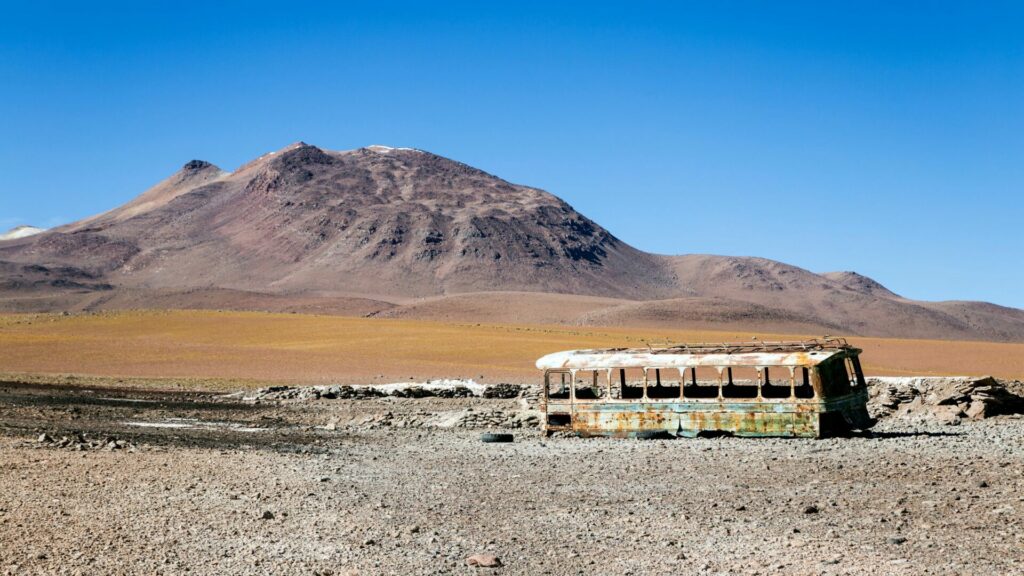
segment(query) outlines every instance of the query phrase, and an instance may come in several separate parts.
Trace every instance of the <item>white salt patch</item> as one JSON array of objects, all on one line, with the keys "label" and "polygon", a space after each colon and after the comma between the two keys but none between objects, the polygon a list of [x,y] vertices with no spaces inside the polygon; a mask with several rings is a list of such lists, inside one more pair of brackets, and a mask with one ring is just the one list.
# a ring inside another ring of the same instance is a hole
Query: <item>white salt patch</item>
[{"label": "white salt patch", "polygon": [[126,425],[130,426],[152,428],[194,428],[195,426],[189,424],[177,422],[125,422]]},{"label": "white salt patch", "polygon": [[377,385],[353,385],[352,388],[373,388],[385,393],[390,394],[396,391],[403,391],[416,388],[433,391],[453,390],[459,387],[464,387],[470,390],[475,396],[481,396],[487,387],[478,383],[471,379],[467,380],[453,379],[442,379],[440,380],[433,380],[421,383],[409,382],[394,383]]},{"label": "white salt patch", "polygon": [[249,433],[266,431],[266,428],[261,428],[248,426],[238,423],[228,422],[206,421],[187,419],[170,418],[162,422],[149,422],[133,421],[125,422],[126,425],[138,427],[159,428],[189,429],[210,430],[225,429],[233,431]]},{"label": "white salt patch", "polygon": [[919,387],[923,385],[936,384],[943,384],[953,382],[962,382],[976,380],[978,377],[960,376],[913,376],[899,377],[877,376],[870,376],[865,379],[870,383],[874,383],[899,386]]}]

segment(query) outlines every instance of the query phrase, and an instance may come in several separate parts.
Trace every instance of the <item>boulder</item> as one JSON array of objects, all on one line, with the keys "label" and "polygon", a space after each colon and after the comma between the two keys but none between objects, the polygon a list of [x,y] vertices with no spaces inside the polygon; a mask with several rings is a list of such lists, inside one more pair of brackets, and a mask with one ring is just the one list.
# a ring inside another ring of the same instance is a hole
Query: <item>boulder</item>
[{"label": "boulder", "polygon": [[988,408],[986,403],[980,400],[976,400],[971,402],[965,412],[967,417],[974,420],[987,418]]},{"label": "boulder", "polygon": [[466,562],[468,566],[477,567],[500,567],[502,564],[499,558],[492,554],[486,553],[477,553],[466,558]]},{"label": "boulder", "polygon": [[956,425],[960,423],[963,413],[957,405],[939,405],[932,408],[933,417],[939,422],[945,425]]}]

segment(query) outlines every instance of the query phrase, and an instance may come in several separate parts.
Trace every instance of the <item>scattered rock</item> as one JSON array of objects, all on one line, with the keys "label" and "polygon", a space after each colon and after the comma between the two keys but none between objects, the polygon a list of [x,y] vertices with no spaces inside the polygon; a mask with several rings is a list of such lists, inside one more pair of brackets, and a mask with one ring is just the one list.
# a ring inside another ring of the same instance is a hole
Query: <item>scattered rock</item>
[{"label": "scattered rock", "polygon": [[886,538],[886,542],[891,545],[899,545],[905,543],[907,540],[907,538],[900,536],[891,536]]},{"label": "scattered rock", "polygon": [[819,512],[819,508],[815,505],[808,505],[803,509],[803,513],[806,514],[816,514]]},{"label": "scattered rock", "polygon": [[874,415],[882,417],[894,415],[935,419],[945,424],[956,425],[964,418],[976,420],[1004,414],[1024,413],[1024,396],[1020,395],[1021,389],[1018,383],[1009,383],[1014,391],[1007,384],[990,377],[974,379],[965,377],[884,377],[868,379],[869,391],[869,409]]},{"label": "scattered rock", "polygon": [[486,388],[472,381],[450,380],[441,380],[422,383],[407,383],[372,385],[328,385],[299,387],[287,386],[273,386],[246,393],[237,393],[227,396],[238,397],[250,402],[273,401],[301,401],[347,399],[358,400],[378,398],[387,396],[409,398],[439,397],[450,398],[481,396]]},{"label": "scattered rock", "polygon": [[268,510],[262,513],[261,518],[261,519],[266,520],[270,520],[275,518],[275,517],[274,513]]},{"label": "scattered rock", "polygon": [[468,428],[534,428],[540,426],[540,415],[530,412],[511,412],[500,410],[476,411],[467,409],[465,413],[454,423],[455,427]]},{"label": "scattered rock", "polygon": [[72,432],[57,439],[46,433],[40,434],[36,442],[47,448],[59,448],[77,451],[104,449],[108,451],[123,450],[135,452],[135,446],[128,441],[108,436],[103,438],[91,438],[79,432]]},{"label": "scattered rock", "polygon": [[486,553],[477,553],[466,558],[467,565],[474,567],[498,567],[502,566],[500,559],[494,555]]},{"label": "scattered rock", "polygon": [[519,397],[524,387],[518,385],[506,383],[499,384],[488,386],[484,391],[482,395],[485,398],[510,399]]},{"label": "scattered rock", "polygon": [[529,398],[539,397],[539,388],[506,383],[485,386],[470,380],[435,380],[422,383],[405,383],[370,385],[328,385],[299,387],[293,386],[272,386],[249,392],[242,392],[226,395],[252,402],[269,401],[300,401],[346,399],[361,400],[388,396],[407,398],[425,398],[429,397],[456,398],[479,397],[497,399]]}]

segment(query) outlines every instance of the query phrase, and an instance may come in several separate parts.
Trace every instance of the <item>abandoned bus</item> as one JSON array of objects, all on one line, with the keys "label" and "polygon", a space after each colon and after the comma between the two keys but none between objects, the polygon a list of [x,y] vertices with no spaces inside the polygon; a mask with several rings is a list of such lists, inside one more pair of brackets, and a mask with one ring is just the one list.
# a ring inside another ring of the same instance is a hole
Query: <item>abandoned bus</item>
[{"label": "abandoned bus", "polygon": [[565,431],[585,436],[639,436],[665,433],[681,436],[711,435],[820,437],[849,430],[864,430],[875,424],[865,408],[868,396],[859,358],[860,351],[838,337],[805,341],[675,345],[661,348],[582,350],[553,353],[539,359],[535,365],[544,372],[543,404],[545,433]]}]

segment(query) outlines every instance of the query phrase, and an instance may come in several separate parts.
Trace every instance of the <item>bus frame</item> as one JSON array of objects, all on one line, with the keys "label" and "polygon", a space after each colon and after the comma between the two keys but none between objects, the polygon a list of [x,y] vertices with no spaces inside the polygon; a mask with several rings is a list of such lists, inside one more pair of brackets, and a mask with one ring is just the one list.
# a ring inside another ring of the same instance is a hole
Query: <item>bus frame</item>
[{"label": "bus frame", "polygon": [[[676,344],[657,348],[631,349],[574,350],[550,354],[539,359],[536,367],[545,373],[542,397],[543,429],[546,433],[568,432],[583,436],[633,437],[658,434],[688,437],[712,435],[806,437],[817,438],[871,428],[875,422],[867,412],[868,391],[859,359],[860,351],[841,338],[826,337],[821,339],[777,342]],[[734,376],[743,371],[751,377],[745,380]]]}]

